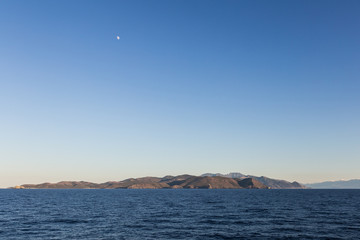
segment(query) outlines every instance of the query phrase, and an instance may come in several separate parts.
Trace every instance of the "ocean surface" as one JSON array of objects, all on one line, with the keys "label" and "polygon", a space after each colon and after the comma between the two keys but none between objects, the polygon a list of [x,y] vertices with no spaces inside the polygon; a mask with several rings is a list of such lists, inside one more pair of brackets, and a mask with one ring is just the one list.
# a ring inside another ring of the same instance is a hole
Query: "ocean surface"
[{"label": "ocean surface", "polygon": [[212,189],[196,190],[186,189],[126,190],[122,189],[102,190],[5,190],[0,190],[0,239],[80,239],[94,240],[109,239],[360,239],[360,190],[218,190]]}]

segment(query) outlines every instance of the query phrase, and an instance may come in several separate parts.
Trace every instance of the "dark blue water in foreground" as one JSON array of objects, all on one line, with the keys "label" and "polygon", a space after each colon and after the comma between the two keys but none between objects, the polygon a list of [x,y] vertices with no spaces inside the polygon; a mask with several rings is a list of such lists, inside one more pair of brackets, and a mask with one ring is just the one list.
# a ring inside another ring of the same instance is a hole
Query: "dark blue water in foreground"
[{"label": "dark blue water in foreground", "polygon": [[360,190],[177,190],[122,190],[0,190],[0,239],[144,239],[360,239]]}]

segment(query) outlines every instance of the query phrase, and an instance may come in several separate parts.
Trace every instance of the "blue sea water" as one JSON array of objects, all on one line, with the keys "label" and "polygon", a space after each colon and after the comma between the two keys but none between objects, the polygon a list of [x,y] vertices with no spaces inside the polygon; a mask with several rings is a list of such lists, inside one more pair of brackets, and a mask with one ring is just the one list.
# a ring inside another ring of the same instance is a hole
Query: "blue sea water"
[{"label": "blue sea water", "polygon": [[109,239],[360,239],[360,190],[217,190],[213,189],[205,190],[166,189],[150,190],[125,190],[121,189],[103,190],[9,190],[0,190],[0,239],[37,239],[85,239],[90,240]]}]

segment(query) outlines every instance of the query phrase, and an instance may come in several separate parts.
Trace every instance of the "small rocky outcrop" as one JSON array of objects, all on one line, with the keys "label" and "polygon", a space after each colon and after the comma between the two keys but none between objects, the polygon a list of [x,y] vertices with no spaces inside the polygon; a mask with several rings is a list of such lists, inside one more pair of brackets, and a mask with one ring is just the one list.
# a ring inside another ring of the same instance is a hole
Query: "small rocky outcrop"
[{"label": "small rocky outcrop", "polygon": [[270,188],[259,181],[253,178],[246,178],[244,179],[240,179],[239,178],[238,183],[242,188],[253,189],[268,189]]}]

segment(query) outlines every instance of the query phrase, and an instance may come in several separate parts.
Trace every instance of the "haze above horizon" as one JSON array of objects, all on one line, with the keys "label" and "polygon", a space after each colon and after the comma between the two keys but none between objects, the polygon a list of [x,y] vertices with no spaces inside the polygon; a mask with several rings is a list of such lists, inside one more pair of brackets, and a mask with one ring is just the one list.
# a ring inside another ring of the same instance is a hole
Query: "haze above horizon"
[{"label": "haze above horizon", "polygon": [[206,172],[237,172],[305,183],[344,179],[359,179],[360,157],[360,28],[360,1],[119,1],[22,1],[0,1],[0,188],[28,183],[55,182],[63,180],[80,180],[98,182],[136,177],[188,174],[199,175]]}]

